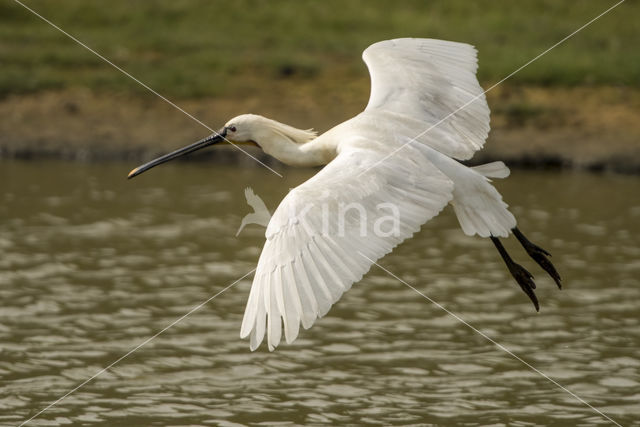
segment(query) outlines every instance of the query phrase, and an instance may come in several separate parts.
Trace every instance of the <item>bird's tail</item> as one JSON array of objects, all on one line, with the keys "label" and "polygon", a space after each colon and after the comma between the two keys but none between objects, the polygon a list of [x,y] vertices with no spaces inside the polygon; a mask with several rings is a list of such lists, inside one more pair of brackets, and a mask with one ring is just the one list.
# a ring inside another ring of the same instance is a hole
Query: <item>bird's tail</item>
[{"label": "bird's tail", "polygon": [[509,168],[501,161],[493,162],[472,167],[472,169],[484,176],[488,178],[505,178],[509,176],[510,172]]},{"label": "bird's tail", "polygon": [[503,162],[494,162],[471,168],[463,180],[454,180],[454,197],[451,203],[462,228],[465,234],[470,235],[477,234],[482,237],[507,237],[509,233],[517,224],[515,218],[508,209],[508,205],[502,200],[502,196],[493,186],[488,178],[506,178],[509,174],[509,170]]},{"label": "bird's tail", "polygon": [[491,183],[489,178],[503,178],[509,175],[509,169],[501,162],[495,162],[470,168],[427,146],[419,144],[415,146],[420,148],[427,158],[443,172],[453,183],[453,190],[451,203],[462,228],[465,234],[470,235],[477,234],[482,237],[507,237],[516,224],[516,219],[508,210],[508,205],[502,201],[502,197]]}]

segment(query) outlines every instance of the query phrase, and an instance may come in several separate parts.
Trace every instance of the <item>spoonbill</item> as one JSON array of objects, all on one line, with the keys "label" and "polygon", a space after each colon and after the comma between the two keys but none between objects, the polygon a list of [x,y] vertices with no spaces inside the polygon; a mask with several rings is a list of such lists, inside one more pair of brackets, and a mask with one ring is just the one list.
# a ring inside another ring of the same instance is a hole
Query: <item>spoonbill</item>
[{"label": "spoonbill", "polygon": [[476,76],[478,51],[469,44],[431,39],[404,38],[377,42],[362,53],[371,77],[371,97],[363,112],[318,136],[311,130],[302,130],[258,115],[244,114],[231,119],[217,133],[133,169],[127,177],[132,178],[160,164],[211,145],[225,141],[255,145],[287,165],[307,167],[327,165],[314,176],[288,193],[270,219],[266,232],[266,241],[259,259],[241,326],[240,338],[249,337],[251,351],[257,349],[266,335],[270,352],[280,343],[283,329],[286,342],[290,343],[298,337],[300,324],[306,329],[329,311],[330,307],[382,257],[417,231],[448,204],[452,205],[464,234],[490,238],[515,280],[539,311],[533,276],[511,258],[499,239],[513,234],[532,258],[561,286],[561,278],[548,258],[549,253],[528,240],[517,227],[515,218],[489,178],[507,178],[510,170],[500,161],[473,167],[459,163],[481,149],[489,132],[490,110]]}]

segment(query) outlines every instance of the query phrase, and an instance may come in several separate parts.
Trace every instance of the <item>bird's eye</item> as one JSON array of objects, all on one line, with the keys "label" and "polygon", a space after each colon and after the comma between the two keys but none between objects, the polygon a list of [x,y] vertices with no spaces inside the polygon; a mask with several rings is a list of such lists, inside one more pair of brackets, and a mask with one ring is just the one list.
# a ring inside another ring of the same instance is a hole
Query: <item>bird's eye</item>
[{"label": "bird's eye", "polygon": [[232,132],[236,132],[236,130],[237,130],[235,126],[231,126],[227,128]]}]

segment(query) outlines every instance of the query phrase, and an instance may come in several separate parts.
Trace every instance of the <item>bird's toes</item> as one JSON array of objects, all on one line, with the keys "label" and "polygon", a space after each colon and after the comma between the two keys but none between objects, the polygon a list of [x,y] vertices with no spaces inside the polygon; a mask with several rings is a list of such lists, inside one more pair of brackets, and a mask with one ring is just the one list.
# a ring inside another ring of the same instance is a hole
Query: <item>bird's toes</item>
[{"label": "bird's toes", "polygon": [[533,289],[537,288],[533,280],[534,276],[525,268],[521,264],[514,263],[512,267],[512,273],[516,279],[519,283],[521,282],[525,283]]},{"label": "bird's toes", "polygon": [[536,287],[535,283],[533,280],[533,276],[530,272],[520,265],[513,263],[511,271],[513,276],[521,288],[530,299],[534,305],[536,311],[539,311],[539,303],[534,291]]},{"label": "bird's toes", "polygon": [[551,257],[551,254],[547,251],[539,246],[532,244],[533,250],[535,252],[537,252],[543,254],[543,255]]},{"label": "bird's toes", "polygon": [[544,270],[550,275],[557,285],[560,290],[562,288],[561,283],[561,278],[554,266],[548,258],[542,253],[537,253],[534,257],[532,254],[532,258],[540,265],[540,267]]}]

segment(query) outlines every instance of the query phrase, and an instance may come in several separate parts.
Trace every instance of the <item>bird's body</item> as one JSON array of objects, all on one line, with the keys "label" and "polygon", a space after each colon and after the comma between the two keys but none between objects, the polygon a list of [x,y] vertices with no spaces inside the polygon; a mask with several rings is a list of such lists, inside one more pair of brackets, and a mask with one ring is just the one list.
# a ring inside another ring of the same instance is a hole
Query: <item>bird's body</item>
[{"label": "bird's body", "polygon": [[322,317],[350,286],[361,279],[373,263],[415,232],[448,204],[452,205],[463,230],[468,235],[490,236],[517,281],[538,308],[531,275],[508,256],[498,239],[513,232],[527,250],[559,284],[559,277],[545,256],[546,252],[529,242],[516,228],[516,220],[488,178],[505,178],[510,173],[502,161],[471,168],[457,161],[470,158],[484,143],[489,131],[489,107],[475,75],[477,67],[475,48],[467,44],[427,39],[398,39],[376,43],[365,50],[363,57],[371,73],[372,89],[368,105],[362,113],[319,136],[257,115],[241,115],[229,121],[220,133],[137,168],[129,176],[134,176],[158,164],[225,138],[238,142],[252,142],[283,162],[295,166],[326,166],[314,176],[288,193],[276,210],[267,227],[265,245],[259,260],[241,327],[241,337],[249,337],[251,350],[257,349],[266,334],[270,351],[280,343],[283,329],[286,342],[292,342],[299,335],[299,325],[309,328],[317,318]]}]

